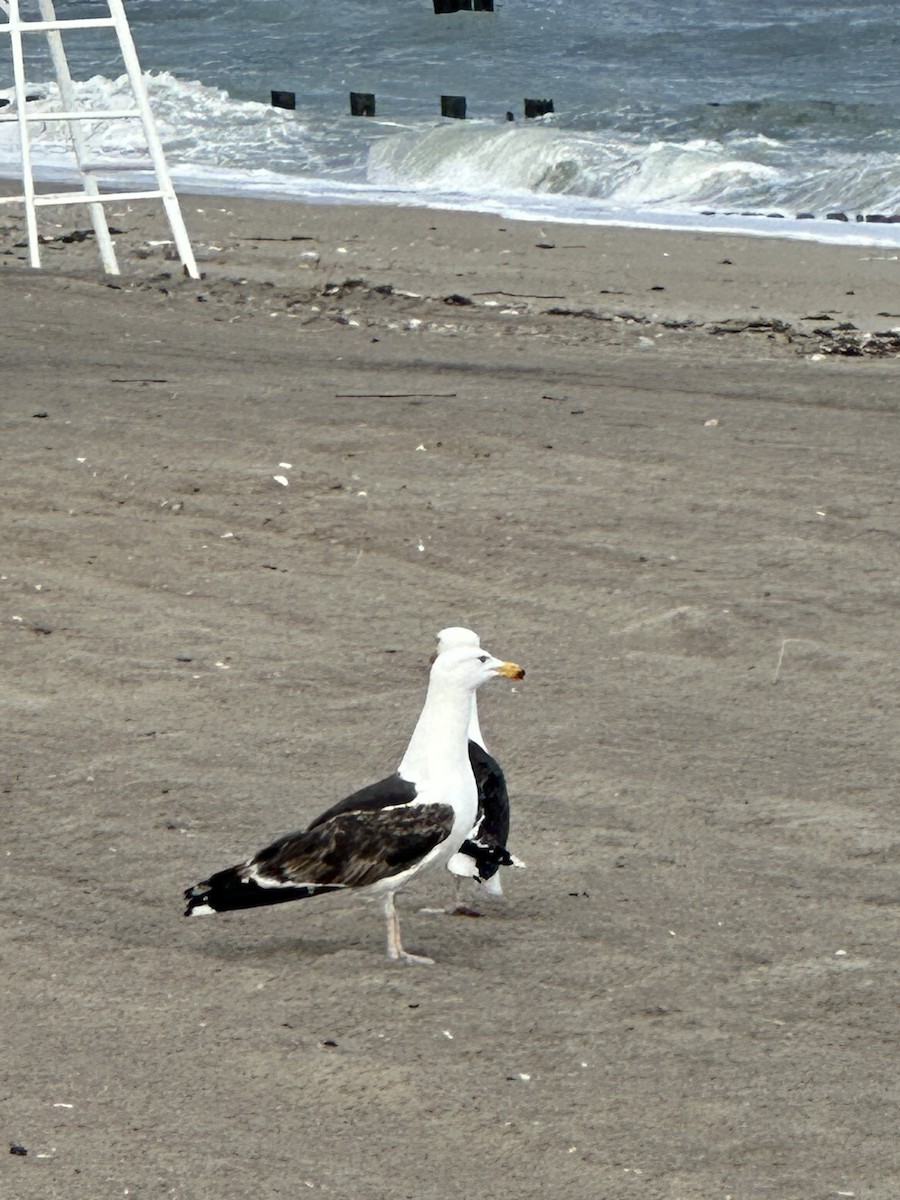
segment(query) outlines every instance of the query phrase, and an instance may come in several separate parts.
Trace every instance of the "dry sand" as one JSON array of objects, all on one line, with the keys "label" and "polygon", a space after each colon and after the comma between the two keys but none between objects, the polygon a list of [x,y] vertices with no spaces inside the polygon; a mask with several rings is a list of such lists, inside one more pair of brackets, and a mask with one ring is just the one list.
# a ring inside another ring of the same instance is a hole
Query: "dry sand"
[{"label": "dry sand", "polygon": [[[3,514],[0,620],[4,658],[2,1131],[28,1155],[0,1153],[0,1195],[15,1200],[237,1200],[320,1195],[348,1200],[445,1200],[459,1196],[580,1200],[896,1200],[900,1190],[897,1138],[897,758],[900,394],[892,339],[863,337],[900,325],[900,267],[891,251],[709,236],[519,224],[481,215],[246,203],[203,197],[184,204],[206,279],[186,281],[166,258],[159,214],[116,213],[124,275],[104,279],[91,240],[47,243],[44,273],[25,268],[21,220],[1,211]],[[450,876],[425,877],[400,898],[405,941],[438,959],[431,969],[388,964],[379,912],[346,899],[184,922],[181,890],[394,767],[420,707],[435,631],[447,623],[473,625],[490,649],[529,668],[524,685],[496,684],[482,693],[483,728],[511,784],[514,849],[529,870],[505,875],[507,899],[473,920],[420,911],[453,903]],[[75,231],[71,210],[44,218],[50,235]]]}]

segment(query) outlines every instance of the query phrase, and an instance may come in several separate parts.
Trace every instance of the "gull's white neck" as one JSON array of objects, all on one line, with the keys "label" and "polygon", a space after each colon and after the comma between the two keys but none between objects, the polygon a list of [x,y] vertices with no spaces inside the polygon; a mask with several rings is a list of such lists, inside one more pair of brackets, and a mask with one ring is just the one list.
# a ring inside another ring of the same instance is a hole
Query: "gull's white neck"
[{"label": "gull's white neck", "polygon": [[477,700],[476,693],[473,692],[471,698],[471,706],[468,727],[468,739],[479,745],[483,750],[487,750],[480,727],[477,706]]},{"label": "gull's white neck", "polygon": [[399,768],[402,778],[418,782],[469,767],[467,744],[473,718],[477,729],[477,715],[474,703],[475,689],[455,684],[432,673],[423,708]]}]

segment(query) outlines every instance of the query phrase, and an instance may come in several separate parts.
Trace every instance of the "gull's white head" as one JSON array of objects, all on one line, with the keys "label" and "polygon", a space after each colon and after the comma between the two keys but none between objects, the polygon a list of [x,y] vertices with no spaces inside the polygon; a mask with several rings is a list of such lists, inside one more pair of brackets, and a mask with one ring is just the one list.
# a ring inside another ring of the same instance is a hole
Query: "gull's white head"
[{"label": "gull's white head", "polygon": [[473,690],[497,676],[518,680],[524,678],[525,670],[517,664],[495,658],[477,644],[469,644],[451,646],[439,653],[431,668],[432,680]]},{"label": "gull's white head", "polygon": [[462,627],[448,627],[438,632],[436,654],[441,654],[446,650],[460,646],[480,647],[480,640],[478,635],[472,630]]}]

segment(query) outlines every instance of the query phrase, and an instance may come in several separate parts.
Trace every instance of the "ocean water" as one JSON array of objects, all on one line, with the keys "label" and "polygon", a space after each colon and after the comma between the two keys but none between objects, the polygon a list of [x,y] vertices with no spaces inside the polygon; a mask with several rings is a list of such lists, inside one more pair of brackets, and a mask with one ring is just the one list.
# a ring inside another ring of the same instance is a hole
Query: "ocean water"
[{"label": "ocean water", "polygon": [[[442,205],[536,218],[738,228],[788,235],[900,241],[900,225],[857,224],[855,215],[900,213],[900,29],[897,0],[687,0],[612,2],[608,0],[495,0],[495,12],[436,16],[430,0],[125,0],[130,22],[176,184],[183,189],[297,198]],[[64,42],[83,103],[105,108],[128,103],[127,79],[110,31],[70,31]],[[86,127],[95,161],[141,166],[142,140],[136,122],[95,122]],[[71,160],[61,123],[34,126],[34,162],[43,178],[65,177]],[[26,73],[36,108],[59,104],[44,37],[28,35]],[[0,173],[18,172],[16,126],[0,123]],[[56,0],[59,16],[106,15],[106,5],[94,0]],[[378,110],[375,118],[350,117],[348,92],[374,92]],[[440,117],[441,94],[466,96],[469,114],[464,122]],[[12,96],[8,37],[0,37],[0,98]],[[553,99],[554,114],[532,121],[523,117],[524,98]],[[296,92],[296,112],[271,107],[271,89]],[[20,0],[23,17],[37,17],[36,0]],[[823,220],[832,210],[849,214],[849,224]],[[795,220],[800,212],[816,214],[815,221]]]}]

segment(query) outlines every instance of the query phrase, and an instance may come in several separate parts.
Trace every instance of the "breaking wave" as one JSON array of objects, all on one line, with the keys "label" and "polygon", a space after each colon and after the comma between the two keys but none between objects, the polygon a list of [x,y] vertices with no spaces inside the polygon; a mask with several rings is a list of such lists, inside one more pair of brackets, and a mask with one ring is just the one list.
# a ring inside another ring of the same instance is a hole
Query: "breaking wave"
[{"label": "breaking wave", "polygon": [[508,191],[562,194],[600,200],[614,207],[652,207],[684,212],[706,207],[814,209],[843,208],[865,211],[893,212],[900,208],[900,159],[890,152],[860,154],[840,150],[823,155],[820,147],[801,148],[766,137],[736,135],[720,140],[708,138],[642,141],[544,126],[507,128],[445,125],[422,132],[406,132],[377,143],[370,150],[368,178],[381,185],[436,188],[475,195]]},{"label": "breaking wave", "polygon": [[[455,121],[427,118],[357,120],[320,111],[288,112],[259,102],[235,100],[224,90],[178,79],[165,72],[146,76],[163,143],[176,181],[182,189],[302,197],[444,204],[582,221],[631,212],[696,215],[704,212],[828,212],[893,214],[900,211],[900,165],[896,131],[873,129],[872,106],[801,105],[770,101],[706,105],[670,124],[639,120],[636,113],[596,116],[593,129],[584,113],[532,121]],[[145,161],[143,135],[136,121],[95,121],[83,127],[92,157],[117,166],[138,172]],[[32,155],[39,175],[64,178],[73,165],[63,123],[33,124]],[[80,105],[108,110],[132,104],[126,78],[93,77],[76,85]],[[18,172],[18,130],[15,122],[0,123],[0,174]],[[59,107],[56,84],[28,84],[34,112]],[[870,130],[863,139],[850,135],[862,123]]]}]

